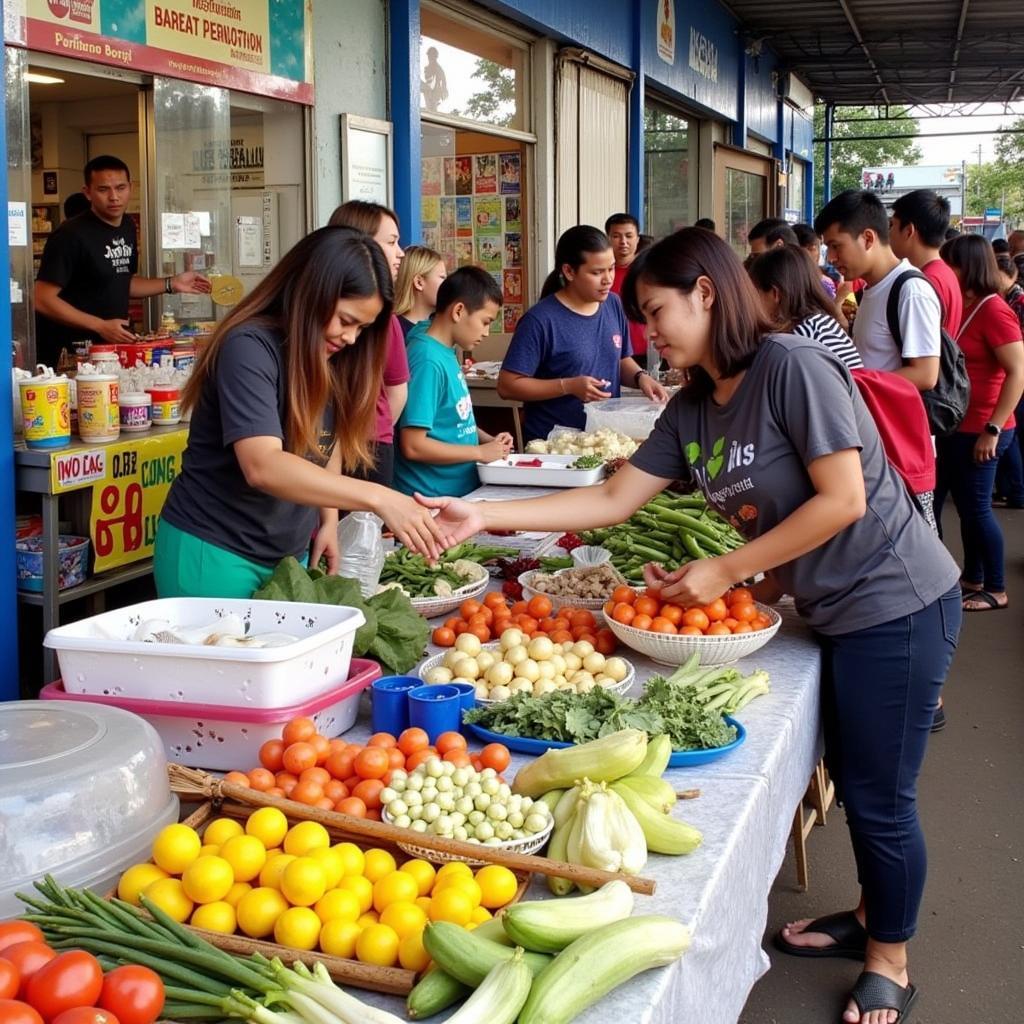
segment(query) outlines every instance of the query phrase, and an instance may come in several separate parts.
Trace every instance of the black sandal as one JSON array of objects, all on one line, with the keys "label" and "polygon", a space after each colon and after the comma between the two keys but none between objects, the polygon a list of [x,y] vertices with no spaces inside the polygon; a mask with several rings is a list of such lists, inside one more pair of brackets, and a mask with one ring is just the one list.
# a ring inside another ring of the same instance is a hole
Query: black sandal
[{"label": "black sandal", "polygon": [[888,1009],[897,1011],[896,1024],[905,1020],[918,996],[918,991],[914,985],[908,983],[905,988],[883,975],[873,972],[865,971],[859,977],[850,994],[862,1016],[867,1013],[876,1010]]},{"label": "black sandal", "polygon": [[[985,589],[967,591],[962,594],[962,599],[964,603],[964,612],[969,613],[1003,610],[1008,607],[1008,600],[1004,603],[999,603],[998,599],[991,593]],[[982,602],[982,607],[970,608],[965,603],[973,600],[978,600]]]},{"label": "black sandal", "polygon": [[781,930],[774,936],[773,943],[776,949],[789,955],[808,958],[842,958],[864,961],[868,934],[851,910],[831,914],[816,919],[806,926],[800,934],[811,933],[823,934],[833,939],[834,944],[826,947],[815,947],[794,944],[788,941]]}]

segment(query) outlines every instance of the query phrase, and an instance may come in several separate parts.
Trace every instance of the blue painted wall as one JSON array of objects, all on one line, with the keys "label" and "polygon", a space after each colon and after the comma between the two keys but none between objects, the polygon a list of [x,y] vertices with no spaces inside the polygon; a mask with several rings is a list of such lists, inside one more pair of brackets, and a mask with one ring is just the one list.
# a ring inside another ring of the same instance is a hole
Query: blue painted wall
[{"label": "blue painted wall", "polygon": [[811,118],[807,117],[801,112],[787,106],[787,109],[793,111],[792,118],[793,122],[792,131],[789,142],[790,147],[795,154],[805,160],[811,160],[813,155],[813,122]]},{"label": "blue painted wall", "polygon": [[777,65],[776,57],[768,51],[764,51],[757,58],[743,54],[746,65],[745,82],[745,109],[747,129],[766,142],[776,142],[778,138],[778,108],[777,87],[771,79]]}]

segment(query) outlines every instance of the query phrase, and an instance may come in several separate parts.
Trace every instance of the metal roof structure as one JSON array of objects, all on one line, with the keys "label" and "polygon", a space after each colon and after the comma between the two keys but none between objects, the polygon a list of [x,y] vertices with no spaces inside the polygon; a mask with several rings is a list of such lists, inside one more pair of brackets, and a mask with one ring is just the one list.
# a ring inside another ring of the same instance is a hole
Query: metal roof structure
[{"label": "metal roof structure", "polygon": [[784,70],[796,72],[822,102],[847,105],[908,105],[995,102],[1009,103],[1024,97],[1024,0],[726,0],[726,5],[741,23],[749,53],[756,54],[766,45],[779,56]]}]

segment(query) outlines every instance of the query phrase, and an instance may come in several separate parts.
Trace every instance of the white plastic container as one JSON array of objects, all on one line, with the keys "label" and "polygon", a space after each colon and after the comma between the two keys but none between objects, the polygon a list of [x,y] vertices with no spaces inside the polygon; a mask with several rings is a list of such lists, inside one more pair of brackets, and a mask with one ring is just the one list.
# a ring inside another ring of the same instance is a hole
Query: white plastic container
[{"label": "white plastic container", "polygon": [[[187,766],[216,770],[246,770],[253,760],[255,750],[266,741],[280,738],[282,726],[296,717],[310,717],[321,735],[333,737],[345,732],[355,724],[361,694],[381,673],[376,663],[362,659],[352,659],[352,673],[343,684],[311,700],[280,708],[229,708],[200,704],[117,697],[98,697],[99,703],[135,713],[151,724],[162,740],[168,759]],[[86,695],[67,694],[59,681],[44,688],[40,695],[43,700],[78,702],[91,699]]]},{"label": "white plastic container", "polygon": [[105,892],[127,866],[148,859],[153,836],[165,825],[178,820],[178,801],[169,788],[163,744],[153,728],[135,714],[93,703],[69,704],[26,701],[0,704],[0,864],[0,919],[26,911],[13,893],[32,891],[32,882],[49,872],[62,884]]},{"label": "white plastic container", "polygon": [[[348,677],[355,632],[366,621],[361,611],[349,607],[307,603],[205,598],[167,598],[136,604],[53,629],[45,636],[44,645],[56,650],[66,691],[72,693],[257,708],[283,707],[316,697],[343,684]],[[197,628],[229,614],[240,616],[252,633],[287,633],[299,638],[295,643],[269,648],[247,648],[139,642],[129,639],[141,622],[161,618],[182,627]]]},{"label": "white plastic container", "polygon": [[595,432],[602,428],[608,428],[620,432],[637,441],[644,441],[653,430],[656,422],[665,408],[665,404],[651,401],[643,396],[634,398],[616,398],[585,404],[586,419],[585,426],[586,432]]},{"label": "white plastic container", "polygon": [[[593,469],[574,469],[568,468],[580,457],[576,455],[548,455],[513,454],[508,457],[485,464],[477,464],[478,473],[482,484],[510,485],[537,487],[580,487],[596,484],[604,480],[605,470],[603,465]],[[519,465],[540,459],[542,466]]]}]

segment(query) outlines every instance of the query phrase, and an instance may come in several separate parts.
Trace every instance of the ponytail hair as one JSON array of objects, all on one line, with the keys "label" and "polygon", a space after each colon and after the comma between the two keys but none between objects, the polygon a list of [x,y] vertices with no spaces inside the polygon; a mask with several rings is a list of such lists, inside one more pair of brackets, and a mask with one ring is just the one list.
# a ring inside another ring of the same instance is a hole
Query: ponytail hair
[{"label": "ponytail hair", "polygon": [[574,270],[578,269],[586,260],[588,254],[605,252],[612,248],[610,240],[605,233],[598,228],[587,225],[578,225],[567,230],[558,238],[555,254],[555,268],[546,278],[541,291],[541,299],[545,298],[555,293],[565,286],[566,282],[562,274],[563,267],[567,265]]}]

